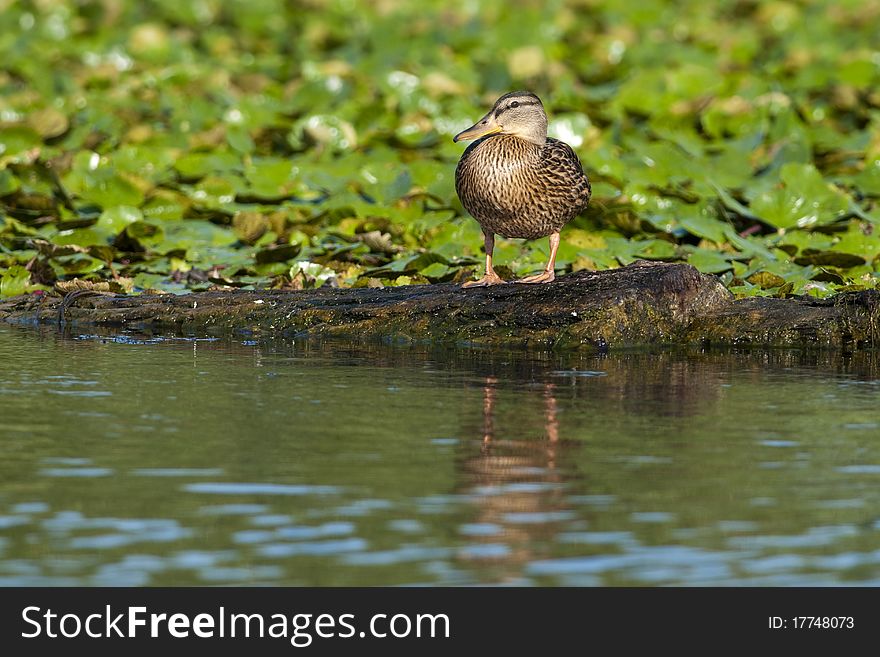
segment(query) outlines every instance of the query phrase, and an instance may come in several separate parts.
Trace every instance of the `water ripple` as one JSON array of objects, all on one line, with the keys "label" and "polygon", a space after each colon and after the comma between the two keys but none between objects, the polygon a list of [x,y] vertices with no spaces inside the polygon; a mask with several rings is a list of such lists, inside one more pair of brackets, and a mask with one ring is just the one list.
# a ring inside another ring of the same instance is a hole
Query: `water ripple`
[{"label": "water ripple", "polygon": [[262,545],[256,550],[258,555],[270,558],[288,557],[297,555],[320,556],[334,555],[365,550],[368,545],[364,539],[353,537],[348,539],[294,543],[274,543]]},{"label": "water ripple", "polygon": [[219,482],[189,483],[182,488],[187,492],[213,494],[238,495],[264,495],[287,496],[322,495],[337,494],[341,491],[340,487],[324,485],[251,483]]},{"label": "water ripple", "polygon": [[132,474],[136,476],[155,477],[201,477],[222,475],[224,471],[222,468],[143,468],[133,470]]},{"label": "water ripple", "polygon": [[856,465],[842,466],[835,468],[838,472],[846,474],[880,474],[880,464],[867,464],[863,465]]},{"label": "water ripple", "polygon": [[101,477],[112,475],[113,469],[98,467],[83,467],[81,468],[45,468],[39,471],[39,475],[53,477]]}]

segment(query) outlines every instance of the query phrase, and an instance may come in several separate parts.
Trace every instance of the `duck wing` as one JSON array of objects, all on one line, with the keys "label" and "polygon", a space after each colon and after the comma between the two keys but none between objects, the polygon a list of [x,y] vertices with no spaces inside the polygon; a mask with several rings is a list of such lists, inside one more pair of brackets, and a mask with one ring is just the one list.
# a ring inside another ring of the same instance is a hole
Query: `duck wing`
[{"label": "duck wing", "polygon": [[542,151],[542,170],[541,177],[554,193],[563,196],[567,196],[572,204],[578,208],[576,214],[587,206],[591,195],[591,185],[574,150],[566,143],[557,139],[548,137]]}]

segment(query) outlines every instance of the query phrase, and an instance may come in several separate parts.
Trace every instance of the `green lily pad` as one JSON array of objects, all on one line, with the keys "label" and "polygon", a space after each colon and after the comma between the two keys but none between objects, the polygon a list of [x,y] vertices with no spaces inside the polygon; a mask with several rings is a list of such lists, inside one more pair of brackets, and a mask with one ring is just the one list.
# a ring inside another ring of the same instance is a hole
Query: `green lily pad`
[{"label": "green lily pad", "polygon": [[141,209],[145,218],[155,220],[177,220],[182,219],[185,215],[192,202],[184,195],[172,190],[163,189],[159,189],[152,192],[149,199],[144,203]]},{"label": "green lily pad", "polygon": [[296,243],[271,245],[256,252],[255,257],[256,264],[266,264],[284,262],[288,261],[298,256],[302,248],[300,244]]},{"label": "green lily pad", "polygon": [[253,152],[255,148],[254,141],[246,127],[240,126],[232,126],[227,131],[227,142],[233,150],[241,154],[248,154]]},{"label": "green lily pad", "polygon": [[244,188],[243,181],[238,178],[232,178],[216,175],[212,175],[204,178],[195,185],[190,191],[189,197],[197,207],[213,209],[227,206],[233,203],[238,192]]},{"label": "green lily pad", "polygon": [[834,251],[818,252],[812,252],[806,251],[802,255],[795,258],[794,263],[801,265],[831,266],[845,269],[858,266],[864,265],[866,261],[862,257],[846,253],[842,253]]},{"label": "green lily pad", "polygon": [[333,115],[323,115],[319,114],[307,117],[296,124],[288,136],[289,143],[295,148],[304,148],[312,144],[316,144],[327,147],[334,151],[347,151],[357,147],[357,133],[351,123]]},{"label": "green lily pad", "polygon": [[28,125],[34,129],[43,139],[50,139],[66,133],[70,125],[67,115],[57,109],[49,107],[32,113],[28,117]]},{"label": "green lily pad", "polygon": [[389,265],[388,269],[393,272],[399,273],[408,272],[416,272],[426,268],[431,265],[436,264],[448,265],[449,263],[446,258],[439,254],[430,252],[426,252],[415,256],[395,260]]},{"label": "green lily pad", "polygon": [[286,198],[294,193],[302,191],[302,186],[297,179],[298,169],[286,158],[254,158],[249,166],[245,170],[245,177],[249,184],[249,194],[266,200]]},{"label": "green lily pad", "polygon": [[23,294],[28,291],[31,273],[24,266],[14,265],[4,270],[0,271],[0,297],[8,297]]},{"label": "green lily pad", "polygon": [[99,233],[103,232],[113,236],[117,235],[132,223],[143,220],[143,214],[137,207],[121,205],[105,210],[101,215],[98,221],[94,226],[94,230]]},{"label": "green lily pad", "polygon": [[730,270],[732,266],[730,255],[716,251],[698,248],[694,248],[689,254],[687,258],[687,263],[695,267],[702,272],[716,274]]},{"label": "green lily pad", "polygon": [[8,169],[0,169],[0,197],[5,196],[17,191],[21,188],[21,184],[18,178]]},{"label": "green lily pad", "polygon": [[678,224],[691,234],[720,244],[725,241],[725,228],[727,224],[719,215],[714,206],[701,206],[681,213],[678,218]]},{"label": "green lily pad", "polygon": [[238,241],[236,237],[231,231],[207,222],[182,220],[184,221],[165,221],[161,223],[161,230],[150,236],[142,236],[139,241],[156,253],[164,255],[172,251],[186,250],[194,245],[215,246],[229,246]]},{"label": "green lily pad", "polygon": [[0,158],[11,158],[18,155],[23,152],[34,148],[42,143],[42,139],[39,133],[33,128],[29,126],[21,124],[16,124],[4,126],[0,123]]},{"label": "green lily pad", "polygon": [[748,277],[747,281],[752,284],[756,285],[765,290],[779,287],[785,284],[785,279],[772,273],[764,271],[760,271]]},{"label": "green lily pad", "polygon": [[269,221],[262,213],[251,211],[240,211],[235,214],[233,218],[233,233],[243,242],[249,244],[254,244],[269,228]]},{"label": "green lily pad", "polygon": [[752,201],[750,209],[763,220],[777,228],[805,228],[833,223],[848,210],[850,203],[848,198],[841,192],[825,181],[813,165],[790,163],[782,167],[780,173],[781,187],[762,193]]},{"label": "green lily pad", "polygon": [[51,242],[57,245],[75,245],[81,247],[87,247],[95,245],[102,245],[107,243],[108,239],[107,233],[90,228],[79,228],[61,231],[51,237]]},{"label": "green lily pad", "polygon": [[51,260],[51,264],[56,273],[59,277],[81,275],[97,272],[105,268],[105,261],[85,254],[76,254],[62,257]]},{"label": "green lily pad", "polygon": [[447,265],[440,262],[435,262],[419,270],[419,273],[429,279],[437,279],[442,278],[451,272],[453,270]]},{"label": "green lily pad", "polygon": [[197,152],[184,155],[174,163],[174,167],[185,179],[200,179],[209,174],[235,172],[242,169],[241,159],[238,154],[231,152]]},{"label": "green lily pad", "polygon": [[92,202],[103,208],[111,208],[115,206],[140,206],[144,199],[144,193],[128,179],[115,173],[86,176],[83,186],[77,191],[80,198],[84,201]]},{"label": "green lily pad", "polygon": [[869,163],[858,175],[853,178],[854,183],[862,194],[868,195],[876,197],[880,197],[880,158]]}]

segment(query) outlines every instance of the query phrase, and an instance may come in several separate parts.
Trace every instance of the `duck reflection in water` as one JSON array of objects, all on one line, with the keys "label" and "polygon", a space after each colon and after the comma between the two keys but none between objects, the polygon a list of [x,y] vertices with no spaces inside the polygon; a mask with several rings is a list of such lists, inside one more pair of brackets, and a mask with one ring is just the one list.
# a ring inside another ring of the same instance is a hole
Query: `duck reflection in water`
[{"label": "duck reflection in water", "polygon": [[[490,455],[494,436],[494,407],[496,402],[498,378],[494,377],[486,377],[486,383],[483,388],[483,435],[481,451],[485,457]],[[548,446],[555,446],[559,438],[559,425],[557,417],[557,403],[554,394],[554,384],[547,383],[543,385],[543,396],[545,400],[545,427]],[[550,467],[555,467],[551,460]]]},{"label": "duck reflection in water", "polygon": [[[468,446],[468,453],[460,457],[461,488],[477,505],[476,515],[463,532],[472,536],[472,544],[462,551],[462,559],[479,562],[489,568],[498,569],[490,577],[500,582],[518,582],[524,564],[549,552],[550,546],[563,521],[570,520],[573,513],[566,504],[563,488],[567,478],[576,478],[576,474],[557,465],[569,445],[560,440],[557,400],[554,383],[543,383],[530,397],[527,408],[520,408],[528,417],[516,412],[519,429],[499,429],[496,424],[496,407],[506,394],[494,376],[486,376],[482,388],[482,427],[479,450],[474,450],[472,441]],[[529,418],[541,418],[539,427]]]}]

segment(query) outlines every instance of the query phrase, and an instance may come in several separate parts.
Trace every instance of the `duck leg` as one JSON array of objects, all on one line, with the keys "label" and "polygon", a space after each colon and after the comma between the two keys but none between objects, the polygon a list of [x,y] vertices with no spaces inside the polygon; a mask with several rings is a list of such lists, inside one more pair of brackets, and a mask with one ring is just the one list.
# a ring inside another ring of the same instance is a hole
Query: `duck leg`
[{"label": "duck leg", "polygon": [[486,286],[506,283],[498,276],[494,270],[492,263],[492,256],[494,249],[494,234],[491,232],[484,231],[484,242],[486,257],[486,271],[483,277],[476,281],[470,281],[463,284],[463,288]]},{"label": "duck leg", "polygon": [[549,260],[543,272],[539,274],[516,280],[515,283],[539,283],[552,282],[555,278],[555,261],[560,242],[560,232],[555,232],[550,235],[550,255]]}]

